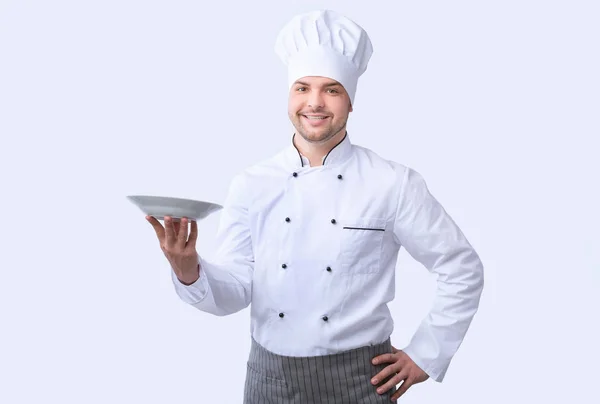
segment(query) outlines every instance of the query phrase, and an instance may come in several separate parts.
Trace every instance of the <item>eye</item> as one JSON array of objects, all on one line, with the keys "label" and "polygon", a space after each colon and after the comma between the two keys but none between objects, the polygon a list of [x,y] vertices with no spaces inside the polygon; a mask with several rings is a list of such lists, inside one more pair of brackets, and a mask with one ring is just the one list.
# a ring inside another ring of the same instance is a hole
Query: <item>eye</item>
[{"label": "eye", "polygon": [[295,90],[297,91],[301,91],[307,89],[304,87],[299,87]]},{"label": "eye", "polygon": [[338,90],[334,89],[328,89],[328,91],[334,93],[338,93]]}]

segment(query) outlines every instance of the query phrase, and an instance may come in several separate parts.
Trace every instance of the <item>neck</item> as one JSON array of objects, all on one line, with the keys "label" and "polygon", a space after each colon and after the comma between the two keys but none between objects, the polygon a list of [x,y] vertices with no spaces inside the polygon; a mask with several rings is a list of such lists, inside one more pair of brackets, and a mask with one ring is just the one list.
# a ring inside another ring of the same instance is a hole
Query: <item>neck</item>
[{"label": "neck", "polygon": [[344,137],[346,133],[346,129],[345,127],[331,138],[323,142],[310,142],[306,140],[301,136],[294,136],[294,144],[300,153],[308,159],[310,163],[310,166],[321,166],[323,163],[323,159]]}]

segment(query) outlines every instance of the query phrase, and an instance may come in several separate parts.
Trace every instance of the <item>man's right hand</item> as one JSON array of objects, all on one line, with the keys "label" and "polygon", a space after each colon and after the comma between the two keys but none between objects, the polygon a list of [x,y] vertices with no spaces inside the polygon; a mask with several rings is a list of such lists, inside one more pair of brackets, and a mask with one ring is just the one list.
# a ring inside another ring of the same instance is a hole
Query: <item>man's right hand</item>
[{"label": "man's right hand", "polygon": [[[199,262],[195,244],[197,239],[197,224],[195,220],[190,220],[183,218],[179,221],[174,221],[173,218],[168,216],[164,218],[165,227],[153,216],[146,216],[146,220],[152,225],[160,242],[160,246],[180,282],[187,285],[194,283],[199,277]],[[188,223],[191,223],[191,229],[188,236]]]}]

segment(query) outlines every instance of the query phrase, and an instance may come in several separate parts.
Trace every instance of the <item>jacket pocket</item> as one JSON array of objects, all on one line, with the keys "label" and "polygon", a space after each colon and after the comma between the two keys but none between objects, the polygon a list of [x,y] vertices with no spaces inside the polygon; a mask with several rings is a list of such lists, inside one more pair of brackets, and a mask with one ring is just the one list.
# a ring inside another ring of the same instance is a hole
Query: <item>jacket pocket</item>
[{"label": "jacket pocket", "polygon": [[348,275],[359,274],[370,274],[380,272],[382,250],[384,238],[386,231],[386,220],[382,218],[370,217],[363,217],[361,218],[351,218],[342,221],[340,253],[340,257],[343,273]]}]

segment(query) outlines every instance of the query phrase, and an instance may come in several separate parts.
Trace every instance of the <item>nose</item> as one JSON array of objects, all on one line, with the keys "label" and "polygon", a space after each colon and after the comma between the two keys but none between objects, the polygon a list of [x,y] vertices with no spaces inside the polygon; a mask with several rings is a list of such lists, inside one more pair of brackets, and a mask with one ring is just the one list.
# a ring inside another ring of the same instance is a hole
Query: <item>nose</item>
[{"label": "nose", "polygon": [[318,90],[314,90],[309,92],[307,103],[308,101],[308,106],[314,109],[319,109],[324,107],[324,99],[322,93]]}]

